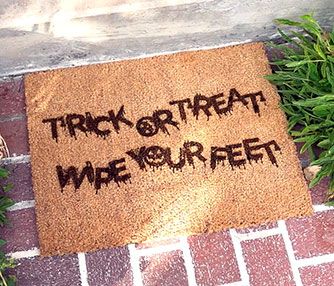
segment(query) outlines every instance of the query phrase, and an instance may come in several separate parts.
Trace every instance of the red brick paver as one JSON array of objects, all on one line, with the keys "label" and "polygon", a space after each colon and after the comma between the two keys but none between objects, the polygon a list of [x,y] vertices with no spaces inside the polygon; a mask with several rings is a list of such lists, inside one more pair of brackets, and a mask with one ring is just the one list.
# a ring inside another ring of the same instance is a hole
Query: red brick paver
[{"label": "red brick paver", "polygon": [[10,272],[17,277],[17,286],[81,286],[80,274],[79,272],[78,261],[76,255],[68,255],[60,257],[59,256],[42,258],[36,257],[20,259],[18,267]]},{"label": "red brick paver", "polygon": [[25,114],[25,104],[23,84],[23,79],[20,77],[16,78],[2,82],[0,82],[0,118],[14,115],[19,114]]},{"label": "red brick paver", "polygon": [[225,283],[229,283],[241,280],[240,275],[235,254],[234,249],[230,235],[228,232],[222,232],[218,233],[210,234],[207,235],[193,236],[188,239],[194,263],[197,285],[220,285]]},{"label": "red brick paver", "polygon": [[325,254],[334,253],[334,210],[330,210],[332,211],[328,211],[317,213],[312,217],[308,218],[293,219],[287,220],[287,226],[289,233],[293,246],[295,253],[297,259],[310,257],[317,256]]},{"label": "red brick paver", "polygon": [[88,274],[88,280],[90,285],[109,286],[109,285],[120,286],[129,286],[133,285],[132,280],[132,274],[130,262],[130,257],[128,249],[125,247],[120,247],[112,249],[108,250],[103,250],[90,253],[86,254],[86,259]]},{"label": "red brick paver", "polygon": [[[164,285],[201,285],[205,286],[230,284],[237,286],[282,285],[327,286],[334,285],[334,208],[329,210],[323,207],[310,218],[290,219],[286,222],[288,234],[276,222],[246,229],[188,237],[188,246],[184,239],[171,239],[139,244],[132,248],[124,247],[79,255],[87,259],[80,260],[77,255],[71,255],[42,258],[38,256],[29,257],[38,254],[38,246],[36,224],[33,204],[24,204],[33,199],[30,164],[28,156],[13,157],[8,167],[12,172],[12,180],[15,187],[10,196],[17,201],[20,209],[9,212],[10,225],[1,230],[1,237],[9,241],[3,249],[9,253],[13,251],[19,265],[13,272],[18,278],[17,286],[75,286],[80,285],[84,286],[123,285],[129,286]],[[18,78],[7,82],[0,82],[0,132],[5,138],[12,156],[24,154],[28,154],[28,145],[22,80]],[[323,204],[329,180],[325,180],[311,191],[313,204]],[[309,162],[308,154],[300,155],[301,166],[306,167]]]},{"label": "red brick paver", "polygon": [[142,257],[140,261],[140,269],[142,273],[143,281],[144,286],[155,286],[159,285],[170,286],[184,286],[188,285],[187,279],[187,275],[181,251],[170,251],[172,252],[163,253],[155,255],[150,256]]},{"label": "red brick paver", "polygon": [[29,149],[28,144],[28,138],[27,123],[25,118],[16,120],[18,119],[8,121],[0,122],[0,133],[6,142],[11,156],[24,154],[28,154]]},{"label": "red brick paver", "polygon": [[1,229],[1,238],[6,240],[8,242],[4,247],[4,251],[6,252],[25,251],[38,246],[37,229],[34,208],[25,209],[9,212],[8,215],[8,219],[10,220],[10,224],[3,229]]},{"label": "red brick paver", "polygon": [[295,285],[292,273],[284,242],[281,236],[276,235],[254,240],[251,240],[242,242],[242,246],[247,267],[250,278],[251,285],[260,285],[264,286],[281,285]]},{"label": "red brick paver", "polygon": [[327,263],[315,266],[311,266],[302,268],[301,271],[301,275],[302,281],[305,286],[333,286],[334,284],[334,262],[330,263]]},{"label": "red brick paver", "polygon": [[11,182],[13,184],[13,188],[9,193],[8,191],[8,196],[17,202],[31,200],[35,199],[34,198],[32,186],[31,171],[31,167],[30,163],[22,163],[20,164],[13,164],[7,165],[7,168],[10,172],[10,176],[7,182]]}]

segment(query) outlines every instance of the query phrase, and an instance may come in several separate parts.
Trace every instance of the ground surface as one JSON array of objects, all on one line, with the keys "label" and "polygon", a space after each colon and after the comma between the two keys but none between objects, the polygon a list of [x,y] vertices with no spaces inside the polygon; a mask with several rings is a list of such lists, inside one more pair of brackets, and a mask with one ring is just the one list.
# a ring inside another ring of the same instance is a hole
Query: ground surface
[{"label": "ground surface", "polygon": [[[5,138],[12,156],[4,161],[12,171],[12,179],[16,188],[10,194],[17,203],[8,214],[12,224],[1,230],[1,237],[9,241],[4,250],[16,258],[19,265],[14,272],[18,279],[18,286],[54,286],[81,285],[85,286],[120,285],[169,285],[173,286],[194,285],[281,285],[334,286],[334,208],[322,206],[328,181],[324,181],[311,192],[315,211],[313,217],[280,221],[254,228],[239,230],[232,229],[215,234],[186,237],[155,243],[134,245],[91,253],[45,258],[39,257],[31,177],[29,150],[27,136],[23,84],[20,78],[0,82],[0,134]],[[302,155],[300,159],[302,166],[308,166],[308,156]]]}]

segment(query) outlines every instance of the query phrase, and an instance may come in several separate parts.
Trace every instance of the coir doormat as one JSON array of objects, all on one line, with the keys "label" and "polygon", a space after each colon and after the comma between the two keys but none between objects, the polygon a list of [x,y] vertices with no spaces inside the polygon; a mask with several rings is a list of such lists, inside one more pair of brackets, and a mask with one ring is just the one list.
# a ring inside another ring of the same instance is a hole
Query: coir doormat
[{"label": "coir doormat", "polygon": [[262,44],[257,43],[218,49],[180,53],[168,55],[36,73],[26,76],[25,85],[33,177],[40,245],[42,255],[49,255],[92,250],[165,237],[179,236],[218,231],[231,227],[242,227],[294,216],[310,215],[312,211],[310,199],[299,165],[294,144],[287,134],[287,122],[279,107],[279,97],[275,89],[262,77],[270,71]]}]

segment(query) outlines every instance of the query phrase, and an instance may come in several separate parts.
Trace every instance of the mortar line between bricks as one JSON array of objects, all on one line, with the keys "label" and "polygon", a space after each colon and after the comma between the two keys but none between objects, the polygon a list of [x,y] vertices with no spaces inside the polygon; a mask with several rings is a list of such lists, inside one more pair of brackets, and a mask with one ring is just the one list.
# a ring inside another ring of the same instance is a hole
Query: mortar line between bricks
[{"label": "mortar line between bricks", "polygon": [[334,210],[334,206],[327,206],[324,204],[320,204],[322,205],[313,205],[313,208],[315,212],[321,212],[325,211]]},{"label": "mortar line between bricks", "polygon": [[182,249],[182,245],[180,241],[176,243],[171,244],[167,245],[162,245],[154,247],[141,249],[136,249],[136,252],[138,256],[149,256],[166,252],[177,251],[175,250],[180,250]]},{"label": "mortar line between bricks", "polygon": [[234,249],[239,270],[242,284],[244,286],[248,286],[250,285],[249,274],[248,275],[246,264],[243,255],[242,247],[241,246],[241,242],[238,238],[238,235],[235,229],[230,229],[229,231]]},{"label": "mortar line between bricks", "polygon": [[281,230],[278,228],[271,228],[273,229],[268,229],[256,231],[248,233],[237,233],[236,231],[236,234],[240,242],[241,241],[251,240],[265,238],[271,236],[279,235],[281,234]]},{"label": "mortar line between bricks", "polygon": [[20,251],[9,253],[6,255],[16,259],[29,258],[37,256],[41,255],[40,254],[39,248],[35,247],[31,249],[30,250]]},{"label": "mortar line between bricks", "polygon": [[27,155],[21,154],[22,155],[15,156],[4,158],[0,160],[0,165],[6,165],[13,164],[26,163],[30,162],[31,155]]},{"label": "mortar line between bricks", "polygon": [[181,237],[180,240],[181,247],[183,255],[184,261],[184,263],[186,270],[188,281],[189,286],[197,286],[196,278],[195,274],[195,270],[193,262],[193,258],[192,258],[187,237]]},{"label": "mortar line between bricks", "polygon": [[133,279],[133,285],[136,286],[143,286],[142,277],[140,268],[140,264],[138,252],[134,244],[129,244],[128,247],[129,252],[130,256],[130,261]]},{"label": "mortar line between bricks", "polygon": [[277,223],[279,228],[280,228],[285,246],[289,261],[296,286],[303,286],[301,279],[300,273],[298,267],[294,253],[292,245],[285,222],[286,221],[280,220]]},{"label": "mortar line between bricks", "polygon": [[87,269],[86,258],[85,253],[81,252],[80,251],[77,255],[78,259],[79,268],[81,284],[83,286],[89,286],[88,279],[88,274]]},{"label": "mortar line between bricks", "polygon": [[296,261],[298,267],[300,268],[310,266],[316,266],[320,264],[329,263],[334,262],[334,253],[332,254],[328,254],[312,257],[308,258],[298,259]]},{"label": "mortar line between bricks", "polygon": [[14,211],[21,210],[29,208],[31,208],[35,207],[35,200],[26,200],[28,201],[23,201],[16,203],[12,206],[7,209],[9,211]]},{"label": "mortar line between bricks", "polygon": [[11,115],[1,115],[0,118],[0,123],[4,123],[5,122],[21,120],[26,119],[26,115],[24,114],[15,114]]}]

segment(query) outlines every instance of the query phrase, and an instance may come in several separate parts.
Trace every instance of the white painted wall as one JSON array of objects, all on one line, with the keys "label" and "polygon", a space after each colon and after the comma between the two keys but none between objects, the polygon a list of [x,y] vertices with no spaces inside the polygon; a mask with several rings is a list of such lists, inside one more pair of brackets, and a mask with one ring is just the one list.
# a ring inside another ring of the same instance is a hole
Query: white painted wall
[{"label": "white painted wall", "polygon": [[279,17],[286,17],[293,18],[308,12],[314,12],[316,17],[325,25],[334,25],[334,0],[147,0],[53,0],[0,0],[0,75],[12,75],[34,70],[42,70],[52,68],[135,57],[153,54],[231,44],[236,42],[264,40],[274,37],[276,32],[272,19]]}]

